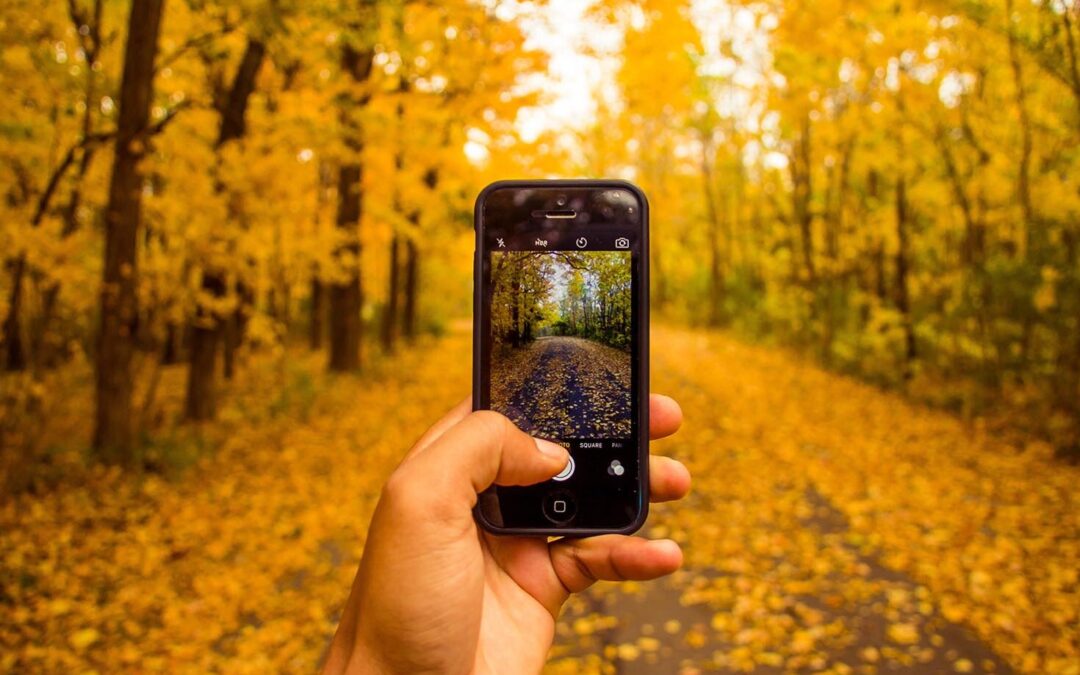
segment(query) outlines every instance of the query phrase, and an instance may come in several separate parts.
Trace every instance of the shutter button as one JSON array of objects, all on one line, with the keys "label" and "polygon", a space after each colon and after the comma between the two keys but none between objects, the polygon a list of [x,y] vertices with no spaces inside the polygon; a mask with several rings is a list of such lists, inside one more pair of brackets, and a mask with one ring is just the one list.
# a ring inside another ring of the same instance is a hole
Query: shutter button
[{"label": "shutter button", "polygon": [[552,477],[552,480],[561,482],[570,478],[573,474],[575,470],[575,463],[573,458],[571,455],[567,464],[562,471]]}]

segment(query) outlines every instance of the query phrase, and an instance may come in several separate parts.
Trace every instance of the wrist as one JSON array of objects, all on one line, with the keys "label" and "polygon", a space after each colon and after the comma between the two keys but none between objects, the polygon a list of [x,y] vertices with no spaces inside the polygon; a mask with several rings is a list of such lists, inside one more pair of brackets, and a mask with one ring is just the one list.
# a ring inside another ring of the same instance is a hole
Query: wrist
[{"label": "wrist", "polygon": [[358,642],[348,660],[345,675],[392,675],[395,671],[380,658],[376,650]]},{"label": "wrist", "polygon": [[377,654],[375,650],[370,648],[363,640],[359,638],[345,642],[340,634],[335,636],[324,659],[322,667],[320,671],[321,675],[388,675],[393,672]]}]

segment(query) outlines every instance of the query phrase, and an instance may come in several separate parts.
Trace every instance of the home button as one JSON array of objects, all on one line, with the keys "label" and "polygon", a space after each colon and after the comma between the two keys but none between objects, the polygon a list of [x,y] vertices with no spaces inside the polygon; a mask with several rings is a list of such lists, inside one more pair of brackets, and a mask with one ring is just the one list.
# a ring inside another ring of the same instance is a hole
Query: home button
[{"label": "home button", "polygon": [[577,505],[575,497],[572,493],[566,490],[554,490],[546,495],[543,501],[543,511],[545,516],[554,523],[559,524],[564,524],[575,518]]}]

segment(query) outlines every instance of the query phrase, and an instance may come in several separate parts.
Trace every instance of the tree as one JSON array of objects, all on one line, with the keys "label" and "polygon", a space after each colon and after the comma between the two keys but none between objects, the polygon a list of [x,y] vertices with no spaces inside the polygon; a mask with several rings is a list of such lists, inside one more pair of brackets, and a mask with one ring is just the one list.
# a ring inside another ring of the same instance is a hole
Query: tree
[{"label": "tree", "polygon": [[137,239],[139,230],[143,175],[139,163],[147,153],[150,107],[153,91],[154,68],[164,0],[144,0],[133,3],[129,20],[119,104],[119,116],[108,204],[105,215],[105,240],[104,269],[101,293],[101,318],[98,345],[94,446],[107,461],[126,462],[132,459],[134,444],[132,421],[132,360],[138,313],[137,292]]},{"label": "tree", "polygon": [[364,139],[361,113],[371,97],[365,85],[372,72],[374,52],[366,33],[371,31],[375,7],[373,2],[364,2],[360,6],[361,18],[352,22],[342,39],[340,67],[342,72],[352,83],[339,97],[339,117],[346,156],[338,171],[338,204],[336,222],[340,242],[335,249],[336,278],[329,288],[330,321],[329,326],[330,357],[328,363],[330,370],[342,372],[354,370],[360,366],[362,293],[360,267],[360,228],[363,209],[363,166]]},{"label": "tree", "polygon": [[[68,238],[79,226],[78,214],[82,201],[82,190],[94,153],[113,136],[108,133],[95,133],[93,127],[95,112],[94,102],[98,87],[101,48],[102,0],[95,0],[88,11],[75,2],[69,2],[67,7],[69,19],[76,29],[87,65],[83,87],[83,106],[80,125],[80,138],[65,154],[63,159],[52,172],[37,202],[30,223],[32,228],[39,228],[50,209],[66,173],[74,166],[76,173],[67,201],[62,210],[63,226],[61,238]],[[27,366],[28,356],[22,329],[23,286],[29,266],[25,252],[20,252],[12,264],[12,282],[7,314],[3,323],[3,343],[5,347],[3,367],[8,370],[21,370]],[[33,351],[39,362],[46,360],[42,354],[59,293],[59,283],[53,282],[46,291]]]},{"label": "tree", "polygon": [[[188,419],[198,421],[212,418],[216,410],[216,366],[219,345],[226,348],[227,377],[232,375],[232,355],[240,338],[243,307],[237,307],[223,317],[216,309],[200,306],[190,327],[190,363],[186,396],[186,415]],[[249,37],[231,86],[219,105],[220,120],[218,137],[215,148],[219,153],[229,144],[242,138],[245,132],[248,105],[255,88],[255,81],[266,54],[266,46],[261,39]],[[225,270],[212,267],[203,270],[202,288],[209,297],[219,299],[226,295],[229,286]],[[218,178],[217,192],[224,192],[229,188]]]}]

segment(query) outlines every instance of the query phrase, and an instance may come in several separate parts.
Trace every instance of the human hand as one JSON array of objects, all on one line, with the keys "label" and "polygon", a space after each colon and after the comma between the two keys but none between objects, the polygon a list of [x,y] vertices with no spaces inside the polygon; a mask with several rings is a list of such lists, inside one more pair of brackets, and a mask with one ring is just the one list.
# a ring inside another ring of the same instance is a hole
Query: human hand
[{"label": "human hand", "polygon": [[[541,537],[498,537],[477,528],[472,511],[479,493],[491,485],[526,485],[544,481],[562,470],[569,459],[564,447],[528,436],[502,415],[489,411],[471,412],[467,399],[426,432],[388,479],[373,516],[362,560],[323,668],[324,675],[347,673],[538,673],[545,662],[559,610],[570,594],[582,591],[598,580],[647,580],[670,574],[682,564],[682,552],[674,541],[615,535],[551,541]],[[677,460],[653,455],[650,459],[650,500],[667,501],[682,498],[689,491],[690,473]],[[679,405],[667,396],[650,396],[650,438],[672,435],[683,421]]]}]

